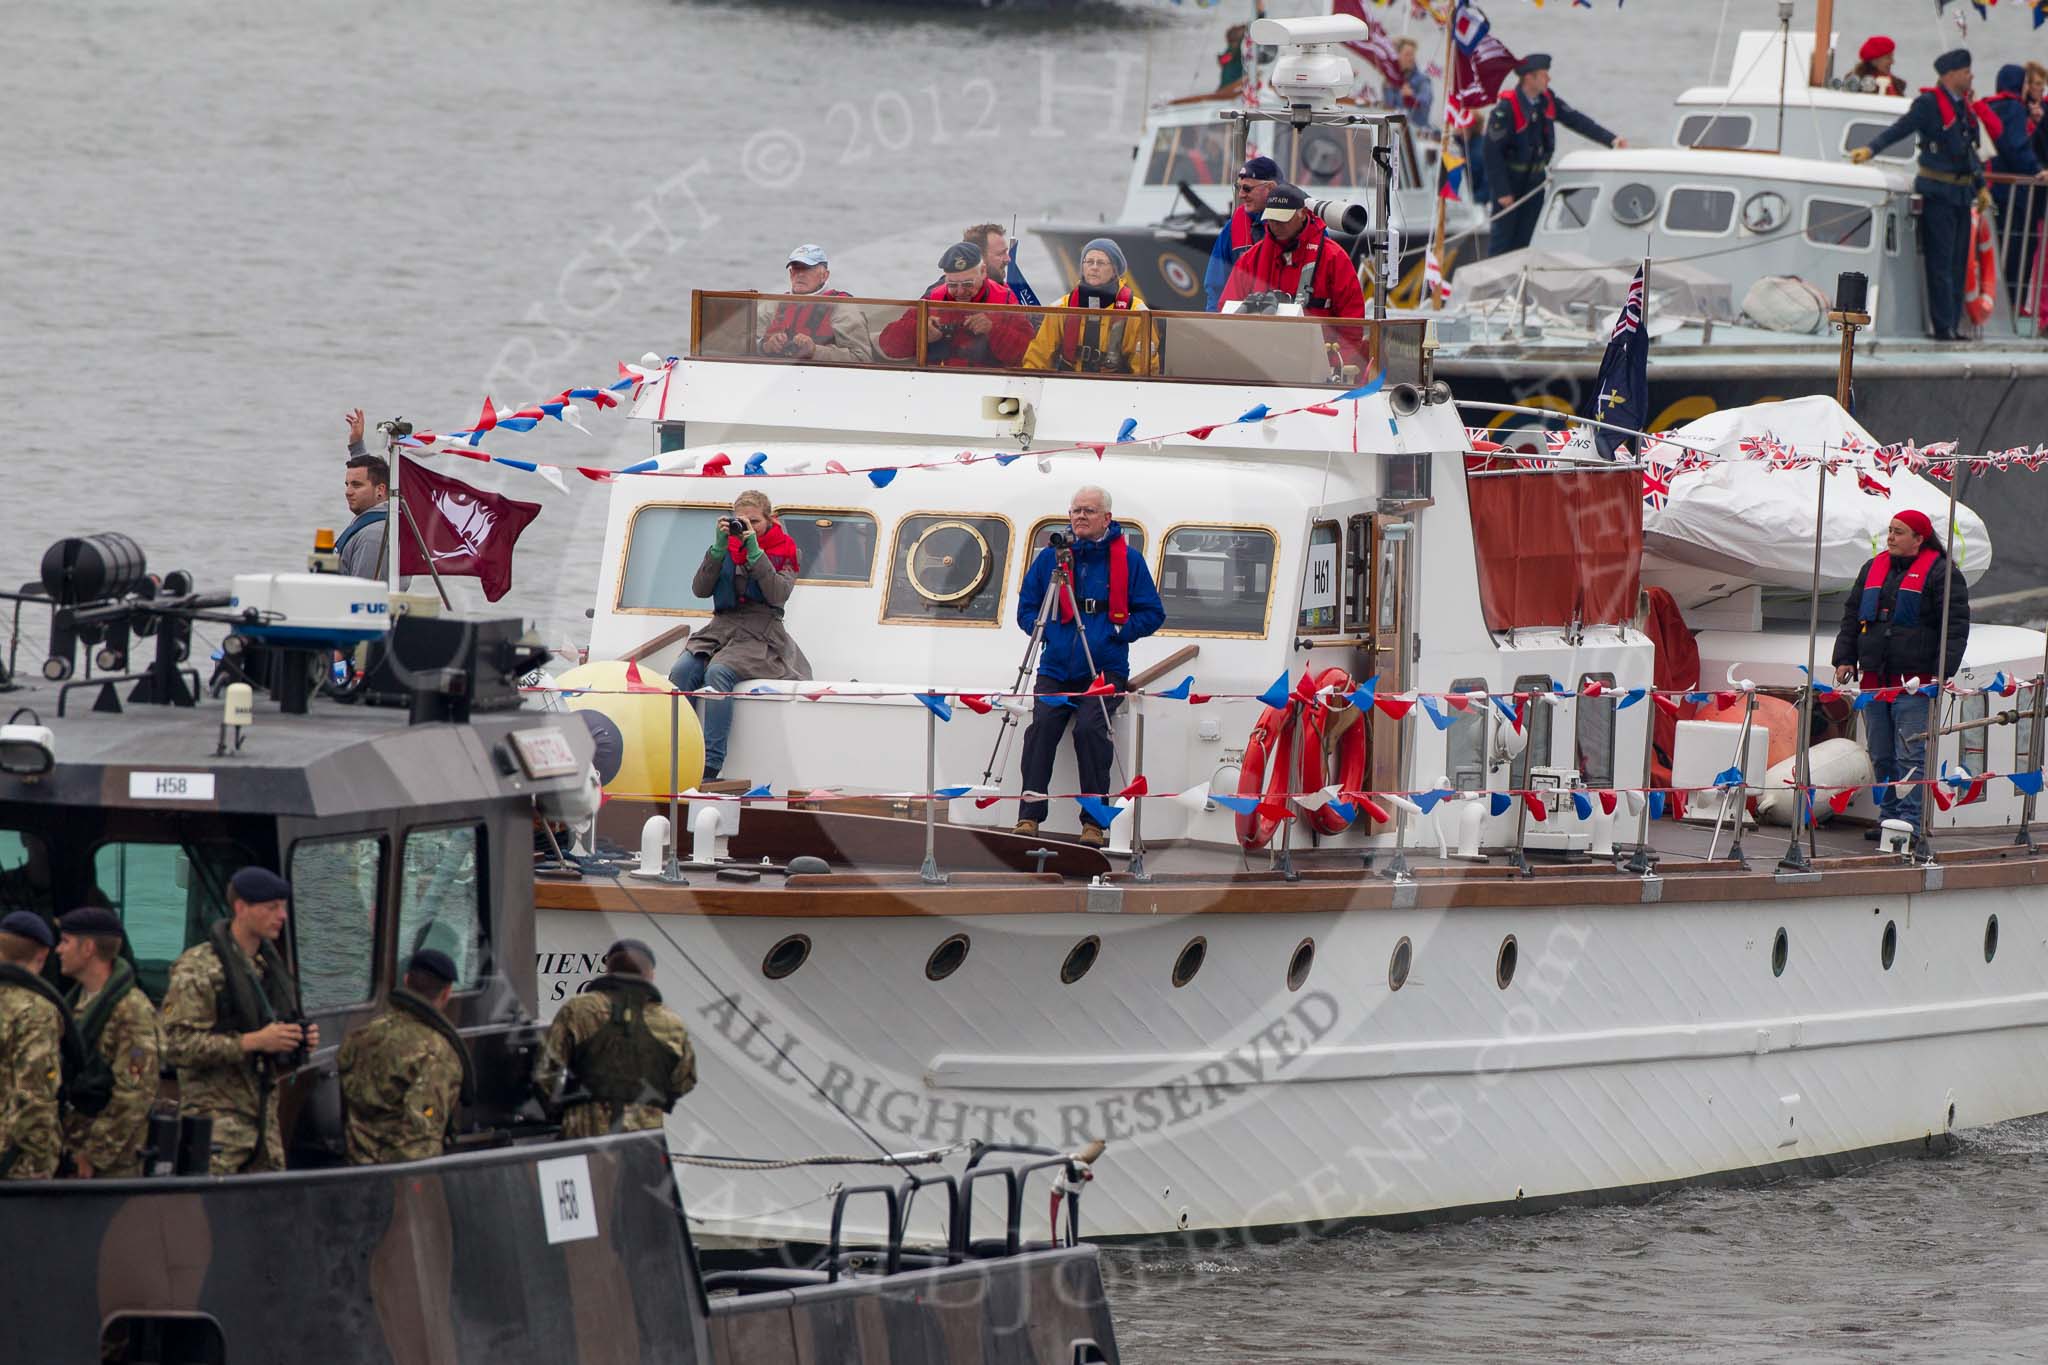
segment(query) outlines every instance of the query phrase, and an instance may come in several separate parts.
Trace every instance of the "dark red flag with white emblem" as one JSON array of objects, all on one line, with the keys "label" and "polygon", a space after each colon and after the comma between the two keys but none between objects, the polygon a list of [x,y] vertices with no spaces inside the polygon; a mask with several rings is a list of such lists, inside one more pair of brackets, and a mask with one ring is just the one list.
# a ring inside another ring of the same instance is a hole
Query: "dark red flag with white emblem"
[{"label": "dark red flag with white emblem", "polygon": [[542,510],[541,504],[522,501],[477,489],[452,477],[436,473],[408,458],[403,458],[397,490],[408,518],[418,528],[418,538],[402,527],[398,533],[401,574],[428,574],[430,556],[433,571],[445,576],[478,577],[488,600],[499,601],[512,587],[512,556],[518,537]]}]

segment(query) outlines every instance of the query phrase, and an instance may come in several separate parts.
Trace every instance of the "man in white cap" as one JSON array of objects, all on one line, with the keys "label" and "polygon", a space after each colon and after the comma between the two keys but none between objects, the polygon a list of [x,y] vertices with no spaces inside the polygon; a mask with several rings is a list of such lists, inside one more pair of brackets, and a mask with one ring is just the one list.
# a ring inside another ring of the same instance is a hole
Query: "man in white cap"
[{"label": "man in white cap", "polygon": [[849,297],[845,292],[826,288],[830,273],[826,250],[818,244],[802,244],[791,251],[787,264],[790,300],[760,306],[759,318],[760,353],[795,360],[856,364],[869,363],[875,356],[869,324],[858,306],[830,304],[824,300]]}]

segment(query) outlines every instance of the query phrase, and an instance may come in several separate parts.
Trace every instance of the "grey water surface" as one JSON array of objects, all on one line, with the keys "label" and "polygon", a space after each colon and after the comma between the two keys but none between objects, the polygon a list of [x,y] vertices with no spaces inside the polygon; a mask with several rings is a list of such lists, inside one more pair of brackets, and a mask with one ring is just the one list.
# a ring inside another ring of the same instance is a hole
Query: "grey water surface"
[{"label": "grey water surface", "polygon": [[[1249,13],[1250,1],[1093,0],[1069,10],[956,11],[830,0],[557,0],[549,4],[470,1],[10,0],[0,6],[0,393],[5,393],[0,585],[28,579],[51,538],[117,528],[136,536],[156,569],[188,567],[212,587],[237,570],[297,567],[317,525],[340,526],[343,413],[356,406],[444,431],[468,425],[488,392],[501,406],[616,377],[616,362],[685,348],[691,288],[776,288],[790,246],[825,242],[838,286],[862,294],[910,293],[931,280],[937,255],[971,221],[1094,217],[1117,210],[1147,100],[1211,84],[1223,25]],[[1108,1252],[1126,1358],[1145,1364],[1202,1360],[1992,1360],[2048,1357],[2042,1302],[2048,1124],[2025,1123],[1973,1136],[1948,1160],[1893,1162],[1849,1179],[1672,1195],[1654,1204],[1246,1249]],[[1737,29],[1775,23],[1770,0],[1597,0],[1594,9],[1494,0],[1495,27],[1516,50],[1556,53],[1558,90],[1635,140],[1669,136],[1671,94],[1725,67]],[[538,620],[552,642],[580,644],[601,552],[606,491],[572,477],[566,492],[513,470],[470,465],[465,476],[545,507],[521,548],[509,609]],[[2021,5],[1936,19],[1931,0],[1857,0],[1835,7],[1845,47],[1890,31],[1916,85],[1964,16],[1985,77],[1999,58],[2048,58]],[[647,454],[650,437],[615,415],[586,414],[591,436],[556,426],[486,443],[497,453],[570,465],[617,466]],[[1045,283],[1050,263],[1028,240],[1021,261]]]}]

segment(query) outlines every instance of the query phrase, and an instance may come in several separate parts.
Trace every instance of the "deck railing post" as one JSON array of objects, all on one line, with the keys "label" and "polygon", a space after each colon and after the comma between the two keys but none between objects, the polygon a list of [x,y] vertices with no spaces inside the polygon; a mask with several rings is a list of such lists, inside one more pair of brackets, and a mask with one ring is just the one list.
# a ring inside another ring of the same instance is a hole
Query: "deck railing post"
[{"label": "deck railing post", "polygon": [[[1142,828],[1142,815],[1145,797],[1141,794],[1131,797],[1132,829],[1131,856],[1127,871],[1131,880],[1143,883],[1151,880],[1145,866],[1145,850]],[[1141,775],[1145,770],[1145,697],[1135,697],[1131,700],[1134,731],[1134,753],[1133,766]]]},{"label": "deck railing post", "polygon": [[680,843],[679,800],[679,719],[681,703],[681,693],[672,682],[670,687],[668,804],[669,810],[669,850],[662,876],[663,881],[674,883],[682,882],[679,853]]},{"label": "deck railing post", "polygon": [[1622,869],[1634,875],[1647,877],[1653,874],[1654,862],[1651,856],[1648,835],[1650,815],[1650,789],[1654,776],[1654,745],[1656,708],[1654,688],[1646,699],[1651,703],[1646,706],[1641,787],[1639,792],[1638,837],[1635,850]]},{"label": "deck railing post", "polygon": [[935,885],[945,884],[949,878],[937,868],[935,852],[936,824],[935,798],[936,780],[936,758],[935,754],[937,713],[927,707],[926,719],[925,791],[924,796],[925,850],[920,875],[922,882]]},{"label": "deck railing post", "polygon": [[[2048,640],[2044,640],[2044,655],[2042,673],[2035,682],[2031,732],[2025,758],[2028,772],[2039,773],[2043,765],[2043,723],[2048,717]],[[2036,810],[2037,794],[2030,792],[2023,797],[2020,829],[2015,842],[2031,851],[2037,850],[2031,829]]]}]

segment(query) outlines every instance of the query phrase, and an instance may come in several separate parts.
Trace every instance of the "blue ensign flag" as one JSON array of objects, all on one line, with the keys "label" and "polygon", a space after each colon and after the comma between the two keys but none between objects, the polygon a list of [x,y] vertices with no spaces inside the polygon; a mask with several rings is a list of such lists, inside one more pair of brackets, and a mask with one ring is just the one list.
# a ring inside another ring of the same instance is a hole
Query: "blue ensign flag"
[{"label": "blue ensign flag", "polygon": [[[1649,340],[1644,321],[1644,273],[1639,266],[1611,336],[1599,372],[1591,417],[1597,421],[1637,430],[1642,429],[1648,420],[1647,363]],[[1626,439],[1622,434],[1597,427],[1592,430],[1597,450],[1603,458],[1614,459],[1617,447]]]}]

